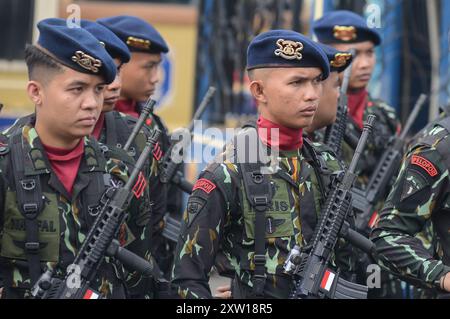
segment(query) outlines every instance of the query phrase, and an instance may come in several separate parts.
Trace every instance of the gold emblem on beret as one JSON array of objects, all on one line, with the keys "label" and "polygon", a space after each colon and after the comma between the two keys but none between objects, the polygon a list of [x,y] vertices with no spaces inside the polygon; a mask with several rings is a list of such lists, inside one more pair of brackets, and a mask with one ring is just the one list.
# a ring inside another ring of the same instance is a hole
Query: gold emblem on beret
[{"label": "gold emblem on beret", "polygon": [[335,26],[333,32],[333,36],[337,39],[341,40],[342,41],[349,41],[353,40],[357,38],[357,31],[355,27],[353,26]]},{"label": "gold emblem on beret", "polygon": [[330,63],[331,66],[337,68],[343,67],[347,62],[347,61],[351,59],[352,55],[349,53],[337,53],[334,58]]},{"label": "gold emblem on beret", "polygon": [[134,47],[140,49],[144,49],[148,50],[150,48],[151,42],[148,40],[138,38],[130,36],[129,35],[126,42],[128,46]]},{"label": "gold emblem on beret", "polygon": [[304,47],[302,43],[289,40],[279,39],[277,42],[278,49],[275,50],[274,53],[276,56],[280,56],[285,59],[290,60],[295,60],[293,59],[301,60],[302,58],[302,54],[300,53],[303,49]]},{"label": "gold emblem on beret", "polygon": [[102,65],[102,64],[101,60],[95,58],[87,54],[82,51],[76,51],[74,56],[72,56],[72,60],[85,69],[86,69],[94,73],[98,73],[99,69]]}]

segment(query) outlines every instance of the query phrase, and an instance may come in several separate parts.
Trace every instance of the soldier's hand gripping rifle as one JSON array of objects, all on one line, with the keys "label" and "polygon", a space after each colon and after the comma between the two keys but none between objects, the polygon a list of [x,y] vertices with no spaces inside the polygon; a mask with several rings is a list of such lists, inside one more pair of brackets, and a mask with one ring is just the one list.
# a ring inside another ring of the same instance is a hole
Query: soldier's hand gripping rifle
[{"label": "soldier's hand gripping rifle", "polygon": [[[192,192],[193,185],[184,179],[183,175],[178,169],[183,159],[183,148],[189,145],[186,143],[181,143],[184,141],[178,141],[180,142],[173,143],[169,149],[166,153],[162,161],[162,169],[160,173],[160,180],[163,184],[172,183],[176,184],[179,187],[185,192],[189,194]],[[195,113],[191,122],[187,129],[190,135],[191,134],[194,127],[195,121],[200,119],[205,110],[214,94],[216,90],[214,87],[210,87],[207,92],[202,101],[200,105]]]},{"label": "soldier's hand gripping rifle", "polygon": [[293,275],[295,285],[290,297],[292,299],[317,298],[344,299],[365,299],[367,295],[367,287],[347,281],[340,277],[339,272],[330,268],[330,260],[339,237],[343,232],[348,214],[351,209],[351,202],[352,198],[351,189],[356,178],[355,169],[370,133],[375,117],[371,115],[365,125],[350,166],[346,172],[333,179],[331,190],[321,212],[310,243],[303,248],[295,246],[288,257],[284,267],[286,273]]},{"label": "soldier's hand gripping rifle", "polygon": [[412,126],[428,96],[422,94],[416,103],[412,112],[408,118],[407,122],[404,127],[400,136],[394,138],[393,141],[383,154],[371,177],[365,190],[361,190],[356,188],[353,189],[353,206],[356,218],[356,228],[359,232],[368,236],[373,225],[377,218],[377,213],[373,211],[375,205],[386,197],[393,176],[395,176],[399,168],[403,154],[403,150],[407,136]]},{"label": "soldier's hand gripping rifle", "polygon": [[[134,193],[137,180],[149,155],[152,151],[159,138],[160,131],[155,129],[149,139],[143,151],[139,157],[133,170],[125,186],[111,189],[105,193],[102,208],[87,235],[72,265],[69,266],[66,276],[62,280],[53,276],[53,270],[47,270],[41,277],[32,289],[33,296],[37,298],[48,299],[82,299],[91,293],[90,284],[95,277],[100,266],[103,263],[105,256],[115,255],[124,259],[130,267],[140,268],[143,273],[147,275],[153,275],[154,270],[152,265],[147,262],[134,254],[120,248],[114,240]],[[136,261],[135,257],[140,258]]]},{"label": "soldier's hand gripping rifle", "polygon": [[[353,62],[347,68],[344,73],[343,81],[340,90],[340,94],[337,108],[336,121],[332,124],[328,126],[325,133],[324,144],[328,145],[335,153],[340,158],[341,147],[342,141],[344,138],[347,125],[348,111],[348,100],[347,91],[352,70]],[[353,49],[351,53],[353,57],[355,53]]]}]

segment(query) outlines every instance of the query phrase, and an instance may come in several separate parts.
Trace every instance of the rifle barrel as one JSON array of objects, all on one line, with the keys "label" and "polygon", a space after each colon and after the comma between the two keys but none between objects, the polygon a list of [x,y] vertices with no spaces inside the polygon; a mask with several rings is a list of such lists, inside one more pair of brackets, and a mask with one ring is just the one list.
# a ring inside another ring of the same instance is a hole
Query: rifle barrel
[{"label": "rifle barrel", "polygon": [[201,103],[196,111],[188,128],[190,132],[193,130],[194,125],[194,121],[199,120],[206,109],[206,108],[216,91],[216,87],[210,86],[208,90],[202,100]]},{"label": "rifle barrel", "polygon": [[359,160],[359,158],[364,148],[369,134],[372,129],[374,121],[375,121],[376,117],[375,115],[369,115],[365,124],[364,125],[363,131],[360,139],[358,143],[356,148],[355,153],[348,169],[348,172],[353,173],[355,173],[356,167]]},{"label": "rifle barrel", "polygon": [[147,118],[148,118],[149,114],[153,112],[154,106],[157,102],[149,97],[144,106],[137,122],[133,129],[132,133],[131,134],[126,142],[125,146],[122,148],[126,151],[128,151],[130,147],[136,136],[142,127]]},{"label": "rifle barrel", "polygon": [[414,107],[412,112],[408,118],[400,136],[400,140],[404,140],[406,136],[411,128],[411,127],[415,121],[422,107],[426,101],[428,97],[427,95],[423,94],[421,94]]}]

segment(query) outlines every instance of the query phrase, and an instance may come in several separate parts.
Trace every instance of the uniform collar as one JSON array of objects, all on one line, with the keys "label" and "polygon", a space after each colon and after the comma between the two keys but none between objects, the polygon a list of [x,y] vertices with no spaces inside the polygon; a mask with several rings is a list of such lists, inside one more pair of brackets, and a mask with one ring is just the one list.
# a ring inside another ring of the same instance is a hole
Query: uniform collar
[{"label": "uniform collar", "polygon": [[[25,157],[24,162],[25,176],[45,174],[49,174],[51,170],[51,166],[47,157],[44,151],[44,148],[35,128],[30,124],[26,124],[22,129],[22,146],[25,154],[29,154]],[[91,138],[85,137],[84,140],[84,160],[82,160],[80,167],[80,172],[101,171],[105,170],[105,163],[104,156],[100,153],[102,152],[98,142]]]}]

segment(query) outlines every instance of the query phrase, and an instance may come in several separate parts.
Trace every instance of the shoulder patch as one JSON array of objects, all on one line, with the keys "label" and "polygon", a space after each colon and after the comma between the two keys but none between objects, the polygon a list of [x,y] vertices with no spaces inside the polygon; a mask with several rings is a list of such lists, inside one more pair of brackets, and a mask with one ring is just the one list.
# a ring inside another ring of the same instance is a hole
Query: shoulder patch
[{"label": "shoulder patch", "polygon": [[430,161],[423,157],[417,155],[413,155],[411,160],[411,164],[414,165],[418,166],[425,170],[431,177],[434,177],[438,175],[438,171],[436,168]]},{"label": "shoulder patch", "polygon": [[215,184],[208,180],[204,178],[200,178],[202,179],[197,180],[193,188],[193,191],[197,189],[199,189],[203,191],[208,194],[209,194],[217,187]]},{"label": "shoulder patch", "polygon": [[162,158],[163,154],[163,152],[161,148],[159,141],[154,147],[153,152],[153,157],[157,160],[155,161],[159,161]]},{"label": "shoulder patch", "polygon": [[204,207],[206,203],[206,200],[202,198],[198,197],[190,197],[188,201],[187,207],[186,212],[187,210],[187,221],[186,223],[188,228],[190,227],[197,216],[199,212],[201,212]]}]

